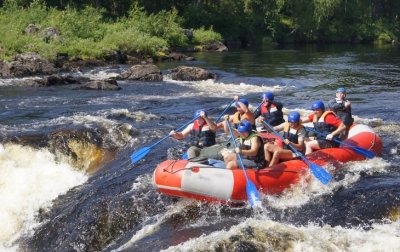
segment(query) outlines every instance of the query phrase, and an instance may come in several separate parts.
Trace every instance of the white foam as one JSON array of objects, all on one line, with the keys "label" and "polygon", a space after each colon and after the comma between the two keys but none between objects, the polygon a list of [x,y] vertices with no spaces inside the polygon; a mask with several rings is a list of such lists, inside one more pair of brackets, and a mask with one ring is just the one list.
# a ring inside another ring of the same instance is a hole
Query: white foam
[{"label": "white foam", "polygon": [[[333,180],[326,185],[323,184],[311,174],[309,175],[312,177],[310,181],[305,181],[305,176],[302,181],[301,181],[279,195],[269,195],[265,196],[266,204],[277,209],[284,209],[296,207],[300,207],[315,199],[319,198],[323,195],[328,195],[333,193],[342,188],[349,188],[361,179],[361,172],[369,175],[386,173],[391,164],[381,158],[375,158],[369,160],[357,161],[341,164],[340,169],[345,171],[344,178],[338,181]],[[322,167],[331,173],[335,168],[329,164]]]},{"label": "white foam", "polygon": [[[224,251],[235,248],[240,241],[252,244],[260,250],[271,251],[277,250],[294,251],[394,251],[400,251],[400,221],[396,222],[384,224],[374,224],[371,229],[366,231],[361,228],[354,228],[332,227],[328,225],[323,226],[319,226],[312,224],[302,227],[297,227],[292,225],[284,224],[265,219],[248,219],[237,226],[232,227],[227,231],[218,231],[189,240],[179,245],[170,247],[164,251],[213,251],[217,248],[224,248]],[[251,227],[253,231],[249,234],[248,227]]]},{"label": "white foam", "polygon": [[87,176],[66,164],[56,162],[53,154],[46,150],[38,150],[13,144],[8,144],[4,146],[0,145],[0,222],[2,226],[0,230],[0,247],[10,247],[13,241],[21,235],[29,233],[37,224],[35,217],[39,209],[45,209],[51,206],[51,201],[61,194],[66,192],[73,187],[83,183],[87,180]]},{"label": "white foam", "polygon": [[164,78],[165,82],[175,83],[179,85],[186,86],[197,89],[198,92],[194,93],[192,92],[187,95],[190,96],[197,96],[202,95],[210,97],[232,97],[236,95],[242,96],[253,93],[260,93],[268,91],[275,92],[279,92],[287,88],[286,86],[275,85],[273,86],[266,86],[261,83],[257,85],[249,84],[243,82],[238,84],[232,83],[227,83],[217,82],[212,79],[201,81],[176,81],[169,78]]}]

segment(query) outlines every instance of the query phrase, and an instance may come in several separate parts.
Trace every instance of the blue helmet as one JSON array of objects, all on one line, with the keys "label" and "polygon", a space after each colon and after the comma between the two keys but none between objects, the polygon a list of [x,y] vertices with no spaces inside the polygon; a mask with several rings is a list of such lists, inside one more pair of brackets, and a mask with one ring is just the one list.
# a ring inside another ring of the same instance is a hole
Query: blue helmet
[{"label": "blue helmet", "polygon": [[341,92],[342,93],[346,93],[346,89],[343,87],[341,87],[336,90],[337,93]]},{"label": "blue helmet", "polygon": [[315,110],[319,110],[317,109],[325,110],[325,106],[323,102],[321,101],[316,101],[312,104],[312,108],[310,109]]},{"label": "blue helmet", "polygon": [[198,109],[200,110],[196,110],[194,113],[194,118],[198,118],[199,117],[201,112],[204,111],[204,112],[207,117],[207,112],[203,109]]},{"label": "blue helmet", "polygon": [[274,96],[273,93],[269,92],[264,92],[266,93],[263,93],[261,98],[269,101],[273,101],[274,100]]},{"label": "blue helmet", "polygon": [[299,123],[300,121],[300,114],[298,112],[294,111],[292,112],[290,112],[288,116],[288,122],[290,122]]},{"label": "blue helmet", "polygon": [[[249,101],[248,103],[247,99],[241,98],[238,100],[245,105],[247,108],[249,105]],[[235,104],[236,107],[239,107],[239,105],[237,101]]]},{"label": "blue helmet", "polygon": [[247,132],[250,133],[252,132],[252,127],[251,123],[247,120],[242,120],[239,124],[237,130],[241,133]]}]

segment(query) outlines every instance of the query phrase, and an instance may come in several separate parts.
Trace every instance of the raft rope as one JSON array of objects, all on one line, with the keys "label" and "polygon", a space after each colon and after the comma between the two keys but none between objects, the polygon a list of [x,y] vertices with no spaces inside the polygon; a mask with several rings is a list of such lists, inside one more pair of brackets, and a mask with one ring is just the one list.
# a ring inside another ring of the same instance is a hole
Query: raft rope
[{"label": "raft rope", "polygon": [[[180,160],[175,160],[169,164],[168,167],[163,169],[163,171],[168,173],[170,174],[174,174],[184,170],[193,170],[193,168],[202,169],[222,169],[211,166],[195,166],[186,168],[182,168],[174,171],[173,168],[174,168],[173,166]],[[306,170],[305,169],[301,170],[285,170],[273,169],[267,170],[261,169],[257,171],[272,172],[278,172],[282,173],[286,172],[295,173],[302,173]]]}]

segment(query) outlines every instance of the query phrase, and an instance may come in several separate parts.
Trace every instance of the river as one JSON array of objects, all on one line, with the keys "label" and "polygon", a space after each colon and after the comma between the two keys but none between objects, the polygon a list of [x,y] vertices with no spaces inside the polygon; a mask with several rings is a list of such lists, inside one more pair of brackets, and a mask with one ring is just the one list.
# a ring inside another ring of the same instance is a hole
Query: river
[{"label": "river", "polygon": [[[396,101],[400,92],[400,46],[331,45],[327,46],[298,46],[231,51],[227,53],[195,53],[196,62],[166,62],[157,64],[164,73],[178,65],[192,65],[205,68],[218,75],[217,79],[198,82],[184,82],[174,81],[166,75],[163,82],[118,81],[121,91],[102,91],[76,90],[74,85],[51,87],[28,87],[18,84],[22,79],[0,79],[0,231],[0,251],[260,251],[400,251],[400,110]],[[203,108],[216,118],[235,95],[247,98],[253,106],[258,106],[262,92],[271,91],[285,107],[285,111],[296,110],[305,115],[310,112],[311,102],[321,99],[326,102],[334,97],[336,88],[346,87],[356,122],[369,125],[381,136],[384,145],[383,156],[369,160],[346,163],[330,184],[323,185],[317,181],[297,185],[282,195],[262,196],[263,209],[255,212],[247,206],[229,206],[172,198],[158,193],[152,183],[152,171],[162,161],[175,156],[184,149],[184,142],[169,139],[156,146],[148,156],[134,166],[130,164],[130,156],[133,152],[162,138],[170,131],[191,119],[195,110]],[[102,79],[118,75],[129,66],[121,65],[84,70],[68,74],[96,79]]]}]

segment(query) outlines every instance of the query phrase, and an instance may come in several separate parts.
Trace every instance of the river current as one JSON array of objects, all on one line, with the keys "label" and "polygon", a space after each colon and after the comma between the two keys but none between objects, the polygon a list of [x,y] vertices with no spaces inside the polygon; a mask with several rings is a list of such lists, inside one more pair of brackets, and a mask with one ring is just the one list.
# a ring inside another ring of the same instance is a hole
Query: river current
[{"label": "river current", "polygon": [[[230,51],[226,53],[195,53],[196,62],[168,62],[157,64],[165,75],[163,82],[117,81],[122,90],[116,91],[75,90],[73,85],[50,87],[28,87],[20,84],[22,79],[0,79],[0,251],[258,251],[400,251],[400,111],[398,102],[400,90],[400,47],[392,46],[309,46]],[[382,139],[384,147],[382,156],[369,160],[343,164],[343,169],[335,174],[333,182],[323,185],[314,179],[307,183],[300,183],[281,195],[262,196],[263,210],[253,211],[248,205],[229,206],[168,197],[158,193],[152,183],[152,173],[157,164],[182,152],[185,142],[169,139],[159,144],[141,161],[134,165],[130,165],[130,154],[157,141],[192,118],[194,111],[201,108],[207,109],[212,117],[216,118],[235,95],[247,98],[254,107],[260,103],[260,95],[267,91],[273,92],[276,99],[284,104],[286,112],[297,109],[303,115],[310,113],[311,103],[317,99],[326,102],[333,98],[338,87],[346,87],[356,122],[369,125]],[[174,81],[167,75],[169,70],[179,65],[192,65],[204,68],[217,74],[217,79],[197,82]],[[97,79],[115,77],[130,66],[121,65],[84,70],[67,74]]]}]

